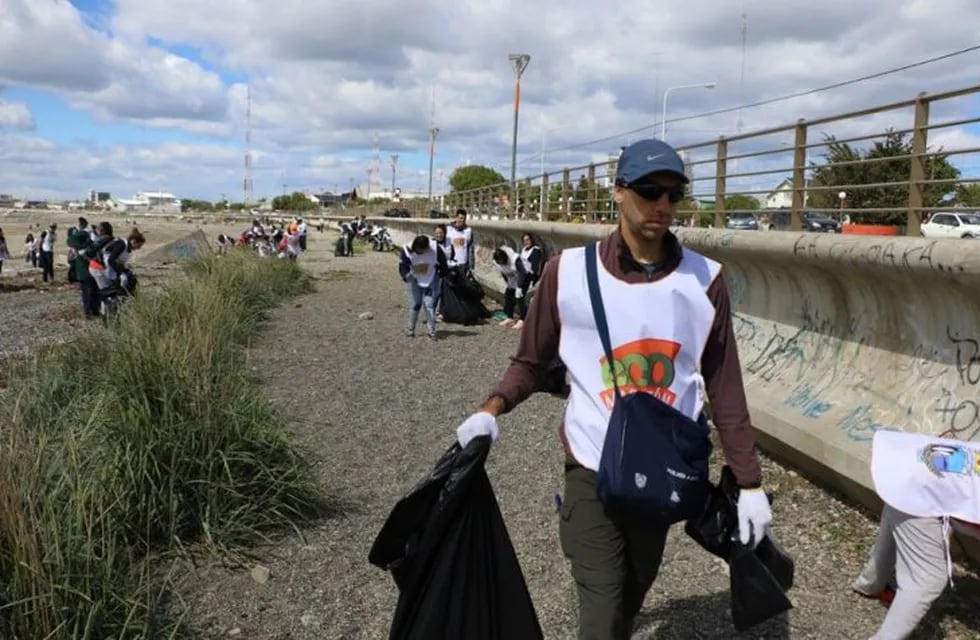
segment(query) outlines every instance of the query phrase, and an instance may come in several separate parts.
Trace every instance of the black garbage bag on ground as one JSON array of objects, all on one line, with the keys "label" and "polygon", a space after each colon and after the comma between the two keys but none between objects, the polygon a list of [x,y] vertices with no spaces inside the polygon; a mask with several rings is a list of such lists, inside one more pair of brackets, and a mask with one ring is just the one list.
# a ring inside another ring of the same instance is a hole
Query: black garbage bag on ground
[{"label": "black garbage bag on ground", "polygon": [[482,301],[485,297],[485,290],[470,270],[457,267],[449,270],[447,274],[447,279],[451,285],[464,300],[477,302]]},{"label": "black garbage bag on ground", "polygon": [[348,245],[346,237],[342,235],[341,237],[337,239],[334,249],[334,257],[345,257],[347,254],[347,245]]},{"label": "black garbage bag on ground", "polygon": [[482,320],[492,315],[482,302],[485,293],[482,287],[470,273],[465,273],[458,269],[451,269],[447,274],[443,283],[442,300],[442,313],[444,322],[465,325],[478,324]]},{"label": "black garbage bag on ground", "polygon": [[700,516],[687,520],[684,531],[704,549],[729,563],[733,622],[736,630],[742,631],[793,608],[785,593],[793,587],[795,564],[793,560],[768,534],[754,549],[741,544],[738,538],[737,497],[738,489],[734,475],[727,465],[723,467],[719,484],[709,491],[704,510]]},{"label": "black garbage bag on ground", "polygon": [[433,471],[396,504],[378,535],[369,554],[369,562],[390,572],[400,593],[388,640],[533,640],[544,638],[520,567],[484,467],[490,444],[489,437],[475,438],[464,450],[455,444],[438,462]]}]

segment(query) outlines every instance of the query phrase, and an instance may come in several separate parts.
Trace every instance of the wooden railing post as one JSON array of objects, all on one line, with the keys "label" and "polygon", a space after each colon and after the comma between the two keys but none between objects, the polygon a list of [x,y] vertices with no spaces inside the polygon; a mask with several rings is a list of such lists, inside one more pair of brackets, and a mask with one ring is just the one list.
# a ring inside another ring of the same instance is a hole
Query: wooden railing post
[{"label": "wooden railing post", "polygon": [[724,137],[720,137],[717,144],[716,176],[715,193],[714,224],[714,228],[723,228],[725,223],[725,201],[727,174],[727,141]]},{"label": "wooden railing post", "polygon": [[805,179],[806,163],[807,125],[801,118],[795,128],[792,188],[793,189],[790,220],[790,229],[796,231],[803,230],[803,214],[806,203],[806,186]]},{"label": "wooden railing post", "polygon": [[911,146],[911,163],[909,179],[909,192],[906,229],[906,235],[913,236],[919,236],[925,202],[926,159],[924,155],[927,150],[927,128],[929,120],[929,102],[926,98],[926,92],[921,92],[916,98]]}]

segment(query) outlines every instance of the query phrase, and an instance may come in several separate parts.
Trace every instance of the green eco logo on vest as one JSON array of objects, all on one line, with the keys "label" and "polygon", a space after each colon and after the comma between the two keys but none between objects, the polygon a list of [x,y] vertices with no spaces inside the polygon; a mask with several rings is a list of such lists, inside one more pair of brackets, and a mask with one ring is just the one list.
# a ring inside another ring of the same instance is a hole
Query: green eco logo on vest
[{"label": "green eco logo on vest", "polygon": [[622,395],[639,392],[648,393],[668,404],[673,405],[677,395],[668,389],[675,379],[674,360],[682,345],[672,341],[656,339],[641,339],[620,346],[613,350],[612,373],[605,357],[600,358],[602,380],[606,389],[599,395],[607,409],[611,410],[615,396],[613,381],[613,372]]}]

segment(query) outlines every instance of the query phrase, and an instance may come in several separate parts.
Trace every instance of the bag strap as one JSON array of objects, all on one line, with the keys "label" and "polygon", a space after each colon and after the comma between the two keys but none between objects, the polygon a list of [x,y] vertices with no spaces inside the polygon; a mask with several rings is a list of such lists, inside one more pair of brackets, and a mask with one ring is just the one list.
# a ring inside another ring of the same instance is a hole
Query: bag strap
[{"label": "bag strap", "polygon": [[598,279],[597,252],[598,241],[585,247],[585,254],[586,274],[592,310],[598,333],[603,346],[614,387],[617,400],[621,397],[620,390],[618,386],[616,373],[613,364],[614,360],[612,355],[612,351],[608,325],[603,303]]}]

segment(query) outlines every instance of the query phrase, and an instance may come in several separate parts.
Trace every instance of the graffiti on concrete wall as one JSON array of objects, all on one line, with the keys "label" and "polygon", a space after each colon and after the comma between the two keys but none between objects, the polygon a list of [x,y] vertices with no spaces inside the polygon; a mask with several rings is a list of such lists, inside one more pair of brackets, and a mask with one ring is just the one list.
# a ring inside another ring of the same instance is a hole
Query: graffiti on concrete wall
[{"label": "graffiti on concrete wall", "polygon": [[855,314],[828,313],[807,296],[803,298],[792,324],[776,322],[746,314],[748,290],[745,278],[738,274],[726,276],[733,307],[733,329],[740,348],[743,370],[747,378],[803,419],[836,429],[854,442],[868,442],[879,429],[902,429],[936,434],[967,440],[980,440],[980,336],[968,335],[949,327],[933,342],[910,344],[908,350],[898,353],[881,347],[875,332],[881,329],[873,321]]}]

